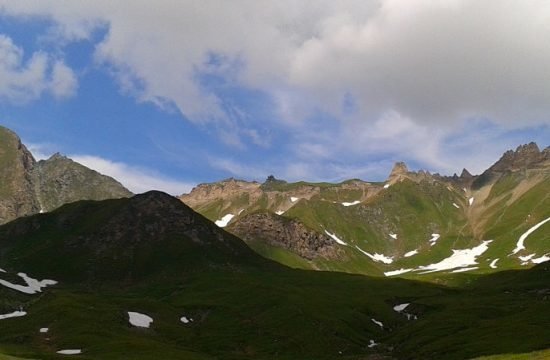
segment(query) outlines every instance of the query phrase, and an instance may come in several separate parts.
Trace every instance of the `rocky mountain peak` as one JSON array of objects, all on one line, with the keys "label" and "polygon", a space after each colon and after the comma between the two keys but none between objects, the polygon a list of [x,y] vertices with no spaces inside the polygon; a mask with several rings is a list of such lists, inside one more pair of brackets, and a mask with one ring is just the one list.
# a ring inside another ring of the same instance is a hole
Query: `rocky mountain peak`
[{"label": "rocky mountain peak", "polygon": [[390,181],[396,179],[400,177],[408,174],[409,172],[408,168],[404,162],[396,162],[393,167],[388,178]]},{"label": "rocky mountain peak", "polygon": [[513,171],[527,168],[528,167],[549,159],[550,152],[545,151],[541,152],[537,144],[533,142],[519,146],[515,151],[511,150],[506,151],[500,159],[487,170],[492,172]]},{"label": "rocky mountain peak", "polygon": [[474,176],[465,168],[464,167],[461,173],[460,178],[465,179],[470,179]]}]

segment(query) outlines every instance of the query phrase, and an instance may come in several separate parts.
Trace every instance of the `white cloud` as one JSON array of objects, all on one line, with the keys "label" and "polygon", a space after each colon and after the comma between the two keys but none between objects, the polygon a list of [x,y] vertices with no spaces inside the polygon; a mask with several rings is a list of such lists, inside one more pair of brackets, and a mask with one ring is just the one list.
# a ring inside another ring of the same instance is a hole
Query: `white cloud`
[{"label": "white cloud", "polygon": [[151,190],[159,190],[174,195],[180,195],[188,192],[193,188],[194,184],[179,181],[162,175],[153,170],[147,168],[132,166],[124,163],[111,161],[100,157],[87,155],[72,155],[70,158],[81,164],[97,171],[105,175],[111,176],[120,182],[131,191],[135,193],[142,193]]},{"label": "white cloud", "polygon": [[[478,169],[489,161],[485,152],[470,152],[462,156],[443,150],[449,141],[459,141],[479,137],[469,118],[486,118],[494,124],[497,132],[550,124],[550,41],[550,3],[542,0],[523,2],[510,0],[464,1],[341,0],[265,1],[251,0],[199,2],[189,0],[155,2],[137,0],[122,4],[106,0],[61,2],[52,0],[33,2],[0,0],[0,12],[16,16],[40,16],[50,18],[55,24],[55,33],[65,41],[89,38],[93,29],[104,28],[107,35],[96,45],[95,60],[108,66],[124,91],[142,101],[149,101],[163,107],[176,108],[193,122],[214,126],[222,141],[242,150],[250,143],[258,145],[265,142],[260,130],[266,120],[245,118],[234,108],[229,112],[222,98],[200,80],[200,74],[213,74],[225,78],[232,86],[261,91],[269,96],[280,117],[278,123],[268,124],[288,133],[288,146],[297,148],[294,158],[277,166],[282,173],[321,176],[323,165],[349,173],[356,171],[340,162],[352,158],[357,165],[361,155],[411,159],[436,171],[449,171],[468,165],[467,158],[474,155]],[[25,63],[14,67],[24,74],[17,83],[32,84],[44,73],[44,54],[38,53]],[[249,170],[248,178],[263,171],[235,161],[216,161],[214,166],[233,173]],[[60,69],[58,94],[75,91],[69,76]],[[311,120],[318,113],[327,114],[332,126],[318,128]],[[500,145],[500,138],[485,134],[481,142]],[[344,99],[353,99],[353,114],[346,113]],[[13,45],[7,53],[18,59]],[[28,86],[36,92],[45,91],[39,86]],[[471,131],[463,131],[464,126],[473,126]]]},{"label": "white cloud", "polygon": [[53,60],[48,54],[39,51],[34,53],[25,61],[23,49],[15,45],[10,37],[0,34],[0,100],[16,103],[24,103],[37,98],[46,92],[51,92],[55,97],[62,98],[75,94],[77,81],[73,71],[60,60]]},{"label": "white cloud", "polygon": [[66,65],[61,61],[56,61],[53,66],[52,71],[50,86],[51,91],[54,96],[59,98],[70,97],[76,93],[77,85],[78,84],[77,79],[73,71]]}]

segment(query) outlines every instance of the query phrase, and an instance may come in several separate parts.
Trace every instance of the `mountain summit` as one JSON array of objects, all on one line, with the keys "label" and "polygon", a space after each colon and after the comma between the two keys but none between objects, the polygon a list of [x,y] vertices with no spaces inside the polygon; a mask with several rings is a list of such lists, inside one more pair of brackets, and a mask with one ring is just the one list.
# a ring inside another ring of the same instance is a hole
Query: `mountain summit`
[{"label": "mountain summit", "polygon": [[100,200],[112,198],[128,197],[133,195],[117,181],[88,168],[58,153],[46,160],[42,160],[37,162],[15,133],[8,129],[0,126],[0,225],[19,217],[42,212],[50,211],[66,203],[81,200]]}]

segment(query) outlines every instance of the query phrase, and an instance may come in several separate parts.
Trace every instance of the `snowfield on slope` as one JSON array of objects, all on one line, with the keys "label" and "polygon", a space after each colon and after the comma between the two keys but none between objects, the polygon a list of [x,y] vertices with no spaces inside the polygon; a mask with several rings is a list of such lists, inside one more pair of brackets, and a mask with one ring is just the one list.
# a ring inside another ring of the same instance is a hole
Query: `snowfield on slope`
[{"label": "snowfield on slope", "polygon": [[325,229],[325,233],[335,241],[339,244],[342,245],[347,246],[348,244],[336,236],[336,235],[331,233],[326,230]]},{"label": "snowfield on slope", "polygon": [[431,234],[432,237],[428,240],[430,244],[430,246],[434,246],[439,238],[440,238],[440,234],[436,233]]},{"label": "snowfield on slope", "polygon": [[61,350],[57,351],[58,354],[67,355],[77,355],[82,353],[82,350],[80,349],[64,349],[66,350]]},{"label": "snowfield on slope", "polygon": [[360,204],[361,201],[359,200],[355,200],[357,201],[349,202],[342,202],[341,204],[346,207],[350,206],[354,206],[355,205]]},{"label": "snowfield on slope", "polygon": [[373,318],[371,318],[371,321],[382,328],[383,330],[384,326],[382,322],[377,320]]},{"label": "snowfield on slope", "polygon": [[215,223],[217,226],[222,228],[227,226],[228,224],[232,219],[235,215],[231,214],[227,214],[220,219],[216,221],[215,222]]},{"label": "snowfield on slope", "polygon": [[418,249],[417,249],[410,251],[404,254],[404,257],[410,257],[415,255],[418,254]]},{"label": "snowfield on slope", "polygon": [[550,221],[550,217],[548,217],[530,228],[523,234],[520,237],[517,242],[516,247],[512,252],[512,255],[516,254],[520,251],[525,249],[525,247],[524,243],[527,237],[547,222]]},{"label": "snowfield on slope", "polygon": [[129,321],[131,325],[138,327],[140,327],[149,328],[153,320],[150,316],[140,313],[136,312],[132,312],[128,312],[129,317]]},{"label": "snowfield on slope", "polygon": [[450,270],[458,268],[463,268],[478,264],[476,260],[478,256],[482,255],[486,251],[488,250],[488,246],[493,240],[485,240],[479,245],[471,249],[467,249],[457,250],[453,249],[453,254],[449,257],[444,259],[440,262],[424,266],[421,266],[417,269],[427,272],[434,272],[446,270]]},{"label": "snowfield on slope", "polygon": [[381,262],[387,264],[391,264],[393,261],[393,259],[394,258],[385,256],[386,255],[376,253],[373,255],[365,251],[357,246],[355,246],[357,250],[358,250],[376,262]]},{"label": "snowfield on slope", "polygon": [[[420,272],[420,274],[424,274],[441,271],[450,270],[456,270],[452,272],[459,272],[475,270],[475,265],[478,265],[477,261],[477,257],[481,255],[488,250],[488,246],[493,240],[485,240],[479,245],[470,249],[452,250],[453,254],[437,263],[422,266],[412,269],[401,269],[385,272],[384,273],[385,276],[393,276],[411,272]],[[529,260],[533,257],[529,257]]]},{"label": "snowfield on slope", "polygon": [[14,284],[10,282],[0,278],[0,285],[1,285],[26,294],[34,294],[42,291],[42,288],[53,285],[57,285],[57,281],[53,280],[45,279],[40,281],[30,277],[24,273],[18,273],[17,275],[25,281],[26,285]]},{"label": "snowfield on slope", "polygon": [[5,319],[17,317],[21,317],[26,315],[28,314],[24,311],[13,311],[15,312],[5,314],[1,314],[0,316],[0,320]]}]

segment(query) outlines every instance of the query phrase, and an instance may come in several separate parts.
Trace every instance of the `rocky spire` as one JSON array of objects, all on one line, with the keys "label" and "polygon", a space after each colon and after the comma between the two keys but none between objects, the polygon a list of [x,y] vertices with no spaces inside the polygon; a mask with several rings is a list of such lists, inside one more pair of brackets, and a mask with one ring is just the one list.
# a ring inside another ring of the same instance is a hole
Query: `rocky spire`
[{"label": "rocky spire", "polygon": [[396,162],[389,176],[389,179],[391,179],[401,176],[399,175],[404,175],[408,173],[408,169],[405,163],[403,162]]}]

